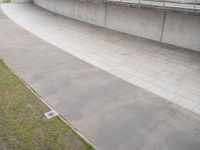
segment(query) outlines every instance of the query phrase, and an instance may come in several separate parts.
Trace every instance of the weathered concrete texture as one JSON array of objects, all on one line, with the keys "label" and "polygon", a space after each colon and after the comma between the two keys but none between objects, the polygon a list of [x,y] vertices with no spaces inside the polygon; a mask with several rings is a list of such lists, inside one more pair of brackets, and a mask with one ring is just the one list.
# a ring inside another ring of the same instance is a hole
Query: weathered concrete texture
[{"label": "weathered concrete texture", "polygon": [[200,52],[190,51],[186,49],[176,47],[136,37],[102,28],[62,16],[52,13],[33,4],[4,4],[2,7],[4,12],[14,21],[36,35],[68,53],[108,72],[126,81],[152,92],[170,101],[194,112],[200,114]]},{"label": "weathered concrete texture", "polygon": [[78,0],[34,0],[35,4],[52,11],[63,15],[103,27],[142,37],[149,39],[166,43],[178,46],[195,50],[200,51],[200,16],[196,16],[174,13],[169,13],[161,11],[155,10],[149,10],[119,6],[112,4],[97,4],[90,2],[82,2]]},{"label": "weathered concrete texture", "polygon": [[25,81],[49,104],[93,143],[98,149],[107,150],[133,150],[131,149],[141,150],[199,150],[200,146],[200,117],[173,104],[167,102],[163,99],[153,94],[124,81],[78,59],[30,34],[9,20],[0,11],[0,56],[4,58]]},{"label": "weathered concrete texture", "polygon": [[11,2],[18,3],[27,3],[25,2],[29,3],[34,1],[32,0],[11,0]]},{"label": "weathered concrete texture", "polygon": [[196,16],[180,14],[171,13],[167,13],[166,16],[163,33],[162,40],[162,42],[180,46],[181,47],[192,48],[196,50],[200,50],[200,16]]},{"label": "weathered concrete texture", "polygon": [[105,5],[101,4],[97,4],[85,2],[80,2],[82,1],[75,0],[74,3],[74,18],[79,20],[83,21],[100,26],[104,26],[105,24]]},{"label": "weathered concrete texture", "polygon": [[[55,11],[55,0],[34,0],[33,2],[41,7],[51,11],[56,12],[56,11],[57,9]],[[59,6],[57,2],[56,4]],[[60,10],[62,8],[61,6]],[[57,12],[57,13],[61,13],[59,12]]]},{"label": "weathered concrete texture", "polygon": [[55,3],[55,12],[62,15],[70,17],[73,17],[73,8],[74,10],[73,5],[73,0],[56,0]]},{"label": "weathered concrete texture", "polygon": [[146,10],[135,8],[135,9],[127,7],[121,7],[113,5],[108,5],[107,9],[106,26],[107,28],[112,29],[123,32],[131,34],[142,37],[147,38],[158,41],[160,40],[160,38],[162,30],[164,14],[164,12],[159,12],[158,14],[158,11]]},{"label": "weathered concrete texture", "polygon": [[139,4],[139,7],[155,9],[164,9],[170,11],[176,11],[178,10],[180,12],[192,12],[192,13],[196,12],[200,10],[200,0],[105,0],[108,2],[117,3],[123,5],[127,3],[129,4],[127,5],[138,6]]}]

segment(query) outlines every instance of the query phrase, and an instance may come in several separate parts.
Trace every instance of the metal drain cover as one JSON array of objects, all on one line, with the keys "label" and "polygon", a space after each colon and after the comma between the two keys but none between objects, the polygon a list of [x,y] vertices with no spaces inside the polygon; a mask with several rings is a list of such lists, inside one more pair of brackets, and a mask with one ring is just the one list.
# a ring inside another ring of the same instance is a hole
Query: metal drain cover
[{"label": "metal drain cover", "polygon": [[52,110],[43,114],[48,118],[49,119],[50,119],[58,115],[58,113],[56,111]]}]

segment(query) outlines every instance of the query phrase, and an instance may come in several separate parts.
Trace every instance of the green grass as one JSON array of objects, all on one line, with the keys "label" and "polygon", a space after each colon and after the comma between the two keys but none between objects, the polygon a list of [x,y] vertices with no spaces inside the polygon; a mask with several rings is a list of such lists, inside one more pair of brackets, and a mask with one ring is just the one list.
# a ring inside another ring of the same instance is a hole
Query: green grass
[{"label": "green grass", "polygon": [[0,2],[5,3],[10,3],[12,1],[10,0],[0,0]]},{"label": "green grass", "polygon": [[27,150],[64,150],[62,149],[76,150],[80,149],[85,150],[92,150],[93,148],[80,137],[66,124],[58,117],[49,120],[45,118],[43,114],[48,111],[48,108],[27,88],[11,71],[3,62],[4,61],[0,60],[0,149]]}]

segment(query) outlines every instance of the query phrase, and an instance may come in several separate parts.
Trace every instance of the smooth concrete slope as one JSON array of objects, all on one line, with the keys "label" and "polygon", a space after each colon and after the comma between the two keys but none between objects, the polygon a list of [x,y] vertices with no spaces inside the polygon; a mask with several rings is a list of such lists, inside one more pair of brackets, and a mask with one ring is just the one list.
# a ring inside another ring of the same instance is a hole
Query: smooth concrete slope
[{"label": "smooth concrete slope", "polygon": [[3,10],[10,18],[23,27],[34,34],[67,52],[87,62],[127,81],[160,96],[193,112],[200,114],[200,53],[166,45],[131,36],[114,31],[112,31],[101,28],[51,13],[32,4],[7,4],[2,6]]},{"label": "smooth concrete slope", "polygon": [[166,100],[120,79],[101,70],[57,48],[29,33],[11,21],[0,11],[0,54],[5,60],[42,98],[56,110],[95,145],[97,149],[108,150],[130,150],[134,149],[139,150],[199,150],[200,146],[200,116],[185,110],[171,103],[166,102]]},{"label": "smooth concrete slope", "polygon": [[192,49],[200,52],[200,16],[196,16],[172,12],[168,12],[156,10],[151,10],[121,6],[114,4],[97,4],[91,2],[87,2],[76,0],[33,0],[34,3],[39,6],[62,15],[96,25],[106,28],[118,31],[145,38],[186,48]]}]

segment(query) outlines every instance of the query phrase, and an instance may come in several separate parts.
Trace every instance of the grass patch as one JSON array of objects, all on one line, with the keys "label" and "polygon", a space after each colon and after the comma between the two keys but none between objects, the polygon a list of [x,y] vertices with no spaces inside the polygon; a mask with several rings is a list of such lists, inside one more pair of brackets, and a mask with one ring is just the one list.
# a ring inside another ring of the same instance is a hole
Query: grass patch
[{"label": "grass patch", "polygon": [[0,60],[0,149],[4,149],[25,150],[65,150],[63,149],[76,150],[80,149],[83,150],[91,150],[94,148],[87,143],[80,137],[67,125],[61,120],[57,117],[49,120],[45,118],[43,114],[48,111],[48,108],[27,88],[11,71],[3,62],[4,61]]},{"label": "grass patch", "polygon": [[0,0],[1,3],[10,3],[12,1],[10,0]]}]

